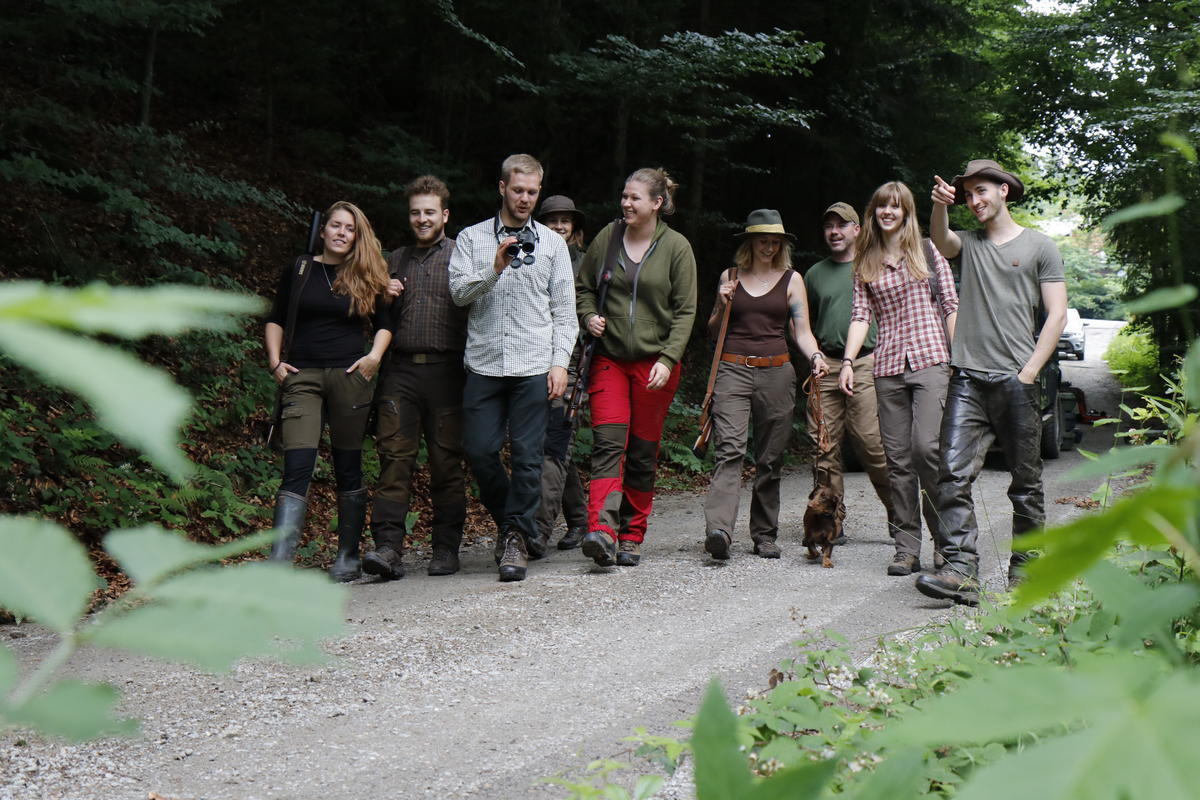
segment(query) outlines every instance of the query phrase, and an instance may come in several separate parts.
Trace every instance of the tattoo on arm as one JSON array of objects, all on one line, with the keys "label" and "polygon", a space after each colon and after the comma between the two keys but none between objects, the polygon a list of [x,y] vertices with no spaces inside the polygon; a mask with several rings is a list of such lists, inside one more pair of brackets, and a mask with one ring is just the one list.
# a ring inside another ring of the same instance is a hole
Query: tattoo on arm
[{"label": "tattoo on arm", "polygon": [[795,324],[803,321],[805,317],[804,308],[801,303],[796,302],[794,303],[789,303],[789,310],[791,318]]}]

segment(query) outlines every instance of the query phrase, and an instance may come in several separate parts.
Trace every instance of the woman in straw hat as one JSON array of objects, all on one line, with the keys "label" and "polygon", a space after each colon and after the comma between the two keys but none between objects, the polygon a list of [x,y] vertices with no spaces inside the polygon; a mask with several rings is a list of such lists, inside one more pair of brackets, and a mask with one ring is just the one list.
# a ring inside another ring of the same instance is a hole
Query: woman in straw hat
[{"label": "woman in straw hat", "polygon": [[750,427],[753,426],[755,473],[750,518],[750,533],[756,555],[765,558],[780,558],[777,541],[782,463],[790,434],[794,411],[796,375],[790,361],[787,338],[790,332],[818,377],[828,370],[809,323],[805,285],[801,276],[790,267],[795,236],[787,232],[777,211],[770,209],[752,210],[741,234],[732,269],[722,273],[714,307],[707,324],[715,338],[728,307],[729,321],[713,392],[712,413],[715,465],[704,506],[706,528],[705,549],[714,559],[728,560],[739,502],[742,463],[747,451]]},{"label": "woman in straw hat", "polygon": [[950,373],[949,345],[957,316],[958,298],[948,263],[930,242],[921,238],[912,192],[904,183],[892,181],[881,185],[871,197],[856,245],[852,315],[839,380],[842,390],[852,395],[854,382],[852,362],[863,342],[873,316],[878,326],[873,373],[881,435],[887,460],[895,514],[893,522],[895,556],[887,568],[887,575],[904,576],[920,570],[922,509],[931,537],[936,531],[936,493],[939,458],[939,433]]}]

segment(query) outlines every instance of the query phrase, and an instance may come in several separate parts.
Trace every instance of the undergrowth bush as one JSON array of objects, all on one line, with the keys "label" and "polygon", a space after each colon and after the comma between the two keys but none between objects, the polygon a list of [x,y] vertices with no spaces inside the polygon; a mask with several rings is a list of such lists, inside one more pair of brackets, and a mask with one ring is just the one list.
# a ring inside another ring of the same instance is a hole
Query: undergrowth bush
[{"label": "undergrowth bush", "polygon": [[1113,337],[1103,357],[1122,385],[1126,387],[1142,387],[1154,385],[1158,374],[1158,349],[1147,330],[1131,330],[1127,325]]}]

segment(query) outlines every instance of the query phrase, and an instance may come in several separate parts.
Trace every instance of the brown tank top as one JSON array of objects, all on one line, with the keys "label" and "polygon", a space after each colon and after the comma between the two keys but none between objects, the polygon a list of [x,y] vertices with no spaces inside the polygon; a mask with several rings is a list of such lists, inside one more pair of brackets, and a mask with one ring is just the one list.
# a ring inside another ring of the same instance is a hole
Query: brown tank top
[{"label": "brown tank top", "polygon": [[785,271],[769,291],[757,298],[745,291],[740,280],[734,293],[724,352],[748,356],[772,356],[788,352],[786,333],[789,317],[787,294],[793,271],[789,269]]}]

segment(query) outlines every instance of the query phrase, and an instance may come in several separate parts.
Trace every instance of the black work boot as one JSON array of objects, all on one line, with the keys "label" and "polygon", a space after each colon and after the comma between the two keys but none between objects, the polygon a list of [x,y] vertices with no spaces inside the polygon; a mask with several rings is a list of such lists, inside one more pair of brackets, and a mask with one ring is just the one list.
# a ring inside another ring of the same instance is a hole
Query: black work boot
[{"label": "black work boot", "polygon": [[970,606],[978,606],[980,586],[977,579],[958,570],[951,564],[947,564],[944,568],[931,575],[923,574],[918,577],[915,584],[917,590],[928,597],[944,600],[951,600],[955,603]]},{"label": "black work boot", "polygon": [[367,574],[380,577],[386,580],[396,580],[404,577],[405,572],[402,563],[402,554],[387,546],[382,546],[371,552],[364,555],[362,559],[362,571]]},{"label": "black work boot", "polygon": [[531,560],[538,560],[544,557],[549,546],[549,533],[536,530],[528,539],[526,543],[528,558]]},{"label": "black work boot", "polygon": [[730,556],[731,537],[728,532],[721,530],[711,530],[706,536],[704,548],[714,559],[721,560],[728,560]]},{"label": "black work boot", "polygon": [[429,576],[442,576],[454,574],[459,571],[460,567],[459,555],[456,549],[444,544],[434,544],[430,561],[427,570]]},{"label": "black work boot", "polygon": [[359,546],[365,522],[368,498],[368,491],[364,488],[352,491],[338,493],[338,525],[336,533],[338,540],[338,552],[334,563],[329,572],[330,577],[336,582],[350,582],[361,576],[361,563],[359,555]]},{"label": "black work boot", "polygon": [[273,526],[279,533],[273,545],[269,560],[276,562],[292,563],[298,542],[303,529],[307,510],[307,498],[288,491],[279,491],[276,497],[276,501]]},{"label": "black work boot", "polygon": [[557,544],[557,549],[562,550],[567,550],[579,547],[582,540],[587,532],[587,525],[570,527]]},{"label": "black work boot", "polygon": [[586,534],[582,541],[582,551],[585,556],[592,559],[599,566],[607,567],[615,565],[617,557],[617,543],[608,533],[602,530],[594,530]]},{"label": "black work boot", "polygon": [[1032,560],[1033,554],[1026,552],[1016,551],[1011,554],[1007,571],[1008,587],[1013,588],[1020,584],[1024,577],[1026,564]]},{"label": "black work boot", "polygon": [[505,540],[504,552],[499,565],[499,580],[503,582],[520,581],[525,580],[528,562],[528,554],[524,537],[519,532],[509,532]]}]

